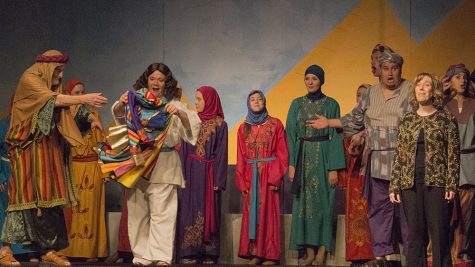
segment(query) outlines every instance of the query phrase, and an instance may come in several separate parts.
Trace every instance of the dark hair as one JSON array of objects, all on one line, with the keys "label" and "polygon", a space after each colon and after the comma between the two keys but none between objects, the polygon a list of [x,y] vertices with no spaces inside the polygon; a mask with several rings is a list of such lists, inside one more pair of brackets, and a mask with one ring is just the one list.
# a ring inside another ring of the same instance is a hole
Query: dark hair
[{"label": "dark hair", "polygon": [[177,86],[178,84],[168,66],[163,63],[151,63],[147,68],[141,76],[137,80],[133,87],[136,91],[143,88],[147,88],[148,84],[148,78],[153,72],[158,71],[162,73],[166,77],[165,82],[165,87],[163,93],[163,95],[167,100],[180,99],[182,94],[182,90]]}]

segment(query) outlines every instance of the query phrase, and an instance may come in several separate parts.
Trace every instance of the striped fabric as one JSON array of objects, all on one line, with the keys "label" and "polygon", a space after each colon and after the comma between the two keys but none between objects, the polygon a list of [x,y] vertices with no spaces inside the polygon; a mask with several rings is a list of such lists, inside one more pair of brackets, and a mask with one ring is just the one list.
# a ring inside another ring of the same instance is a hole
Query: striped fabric
[{"label": "striped fabric", "polygon": [[[49,136],[44,136],[36,131],[34,135],[29,135],[29,132],[31,120],[28,120],[19,127],[10,131],[7,136],[7,140],[19,144],[10,148],[9,154],[11,163],[12,175],[9,185],[9,202],[8,211],[22,210],[36,208],[47,208],[67,204],[68,190],[66,187],[66,181],[68,177],[65,173],[65,159],[60,141],[60,137],[56,127],[52,129]],[[26,140],[27,137],[32,140]]]},{"label": "striped fabric", "polygon": [[[394,150],[398,132],[398,126],[403,115],[410,111],[410,106],[408,102],[408,97],[412,83],[404,79],[389,99],[385,99],[383,93],[380,83],[373,85],[370,89],[366,91],[358,105],[348,114],[341,118],[341,122],[346,136],[350,136],[364,130],[366,145],[363,158],[367,158],[371,150],[371,177],[390,180],[392,166],[395,154]],[[364,175],[365,168],[361,167],[362,173]]]},{"label": "striped fabric", "polygon": [[[135,91],[129,90],[126,108],[126,117],[127,133],[129,145],[124,148],[120,151],[111,150],[112,144],[101,144],[99,154],[101,169],[102,173],[109,173],[120,183],[126,187],[131,188],[139,178],[143,177],[147,178],[153,169],[158,158],[159,152],[171,124],[171,115],[165,111],[165,106],[167,102],[165,98],[157,98],[145,88]],[[143,164],[137,164],[135,156],[139,156],[144,161]]]}]

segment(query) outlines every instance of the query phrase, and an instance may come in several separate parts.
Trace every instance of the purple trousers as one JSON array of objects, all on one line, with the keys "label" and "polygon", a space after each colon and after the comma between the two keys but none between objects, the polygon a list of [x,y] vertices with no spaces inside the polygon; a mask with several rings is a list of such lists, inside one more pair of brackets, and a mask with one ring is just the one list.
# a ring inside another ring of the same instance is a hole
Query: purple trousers
[{"label": "purple trousers", "polygon": [[371,177],[369,182],[368,207],[368,215],[372,246],[373,253],[375,257],[382,257],[391,254],[399,253],[399,243],[403,243],[404,247],[404,253],[408,252],[406,247],[408,231],[405,214],[401,204],[392,204],[389,199],[389,181]]}]

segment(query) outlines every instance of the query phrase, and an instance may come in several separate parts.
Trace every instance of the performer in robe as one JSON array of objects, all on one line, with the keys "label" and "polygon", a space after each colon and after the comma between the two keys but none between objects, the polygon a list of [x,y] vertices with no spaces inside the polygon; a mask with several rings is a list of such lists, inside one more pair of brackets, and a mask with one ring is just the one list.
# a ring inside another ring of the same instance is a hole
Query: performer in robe
[{"label": "performer in robe", "polygon": [[380,58],[381,75],[379,83],[370,87],[352,112],[340,118],[328,119],[317,114],[316,119],[308,121],[309,126],[318,129],[330,127],[335,128],[343,128],[345,136],[350,136],[365,130],[365,145],[364,156],[366,160],[364,193],[368,200],[368,218],[371,236],[372,250],[375,259],[365,264],[365,266],[378,266],[390,264],[392,254],[399,253],[399,244],[401,240],[405,246],[407,238],[407,225],[403,209],[389,201],[388,195],[389,183],[395,151],[395,144],[398,132],[398,126],[401,119],[410,109],[408,99],[411,83],[402,78],[403,57],[394,53],[383,52]]},{"label": "performer in robe", "polygon": [[183,142],[181,146],[180,151],[186,187],[179,192],[179,218],[177,231],[178,243],[176,251],[179,259],[186,264],[194,264],[198,263],[209,264],[215,264],[219,258],[220,248],[220,240],[221,192],[226,189],[228,158],[228,129],[227,124],[224,120],[224,116],[219,96],[217,92],[213,87],[203,86],[196,91],[196,110],[201,121],[201,126],[196,145]]},{"label": "performer in robe", "polygon": [[[9,110],[4,113],[7,117],[0,119],[0,231],[2,230],[5,218],[8,205],[8,185],[11,173],[10,162],[8,156],[8,147],[5,141],[5,137],[10,123]],[[30,262],[38,262],[38,260],[32,251],[24,249],[20,244],[12,244],[3,248],[10,254],[17,255],[21,254],[22,255],[29,254],[30,258]]]},{"label": "performer in robe", "polygon": [[237,141],[236,181],[238,190],[243,194],[243,206],[240,242],[238,256],[249,259],[249,265],[261,264],[266,265],[276,265],[281,257],[280,218],[280,194],[282,183],[282,179],[288,169],[288,151],[284,128],[280,120],[269,115],[266,108],[266,100],[264,94],[260,91],[256,90],[249,93],[247,100],[248,113],[244,123],[239,126]]},{"label": "performer in robe", "polygon": [[[78,258],[83,258],[93,261],[107,256],[107,236],[105,218],[105,188],[102,173],[99,166],[97,153],[94,149],[99,142],[104,142],[104,137],[102,131],[102,125],[98,111],[92,108],[88,108],[84,110],[90,112],[98,119],[91,124],[86,122],[77,121],[78,126],[84,141],[84,145],[77,146],[71,149],[72,161],[72,171],[75,182],[76,189],[79,194],[79,204],[72,209],[68,208],[64,209],[66,221],[68,227],[69,247],[59,252],[60,255]],[[71,95],[83,95],[85,92],[85,86],[80,80],[69,80],[64,89],[65,93]],[[77,114],[80,109],[76,108],[71,110],[76,118],[80,117]]]},{"label": "performer in robe", "polygon": [[[143,171],[136,182],[132,183],[132,187],[129,192],[127,205],[128,211],[128,230],[131,248],[134,256],[133,263],[137,265],[152,265],[164,266],[172,264],[178,203],[177,189],[185,187],[179,154],[174,148],[183,141],[195,145],[200,127],[200,121],[196,112],[189,110],[184,103],[180,102],[181,91],[170,69],[164,63],[153,63],[147,67],[134,86],[135,91],[127,91],[112,107],[114,117],[118,123],[127,123],[129,150],[133,155],[132,161],[136,164],[130,171],[134,172],[138,170]],[[119,167],[114,173],[122,172]],[[149,159],[153,159],[151,166]]]},{"label": "performer in robe", "polygon": [[[346,187],[346,204],[345,208],[346,240],[346,260],[351,261],[353,266],[359,266],[374,258],[372,251],[368,218],[368,206],[367,199],[362,196],[363,187],[365,179],[366,158],[362,155],[364,147],[364,130],[350,136],[346,136],[344,140],[347,162],[347,170],[340,173],[345,174],[347,179],[342,179]],[[394,50],[385,44],[378,43],[373,48],[370,56],[371,64],[371,71],[374,77],[377,77],[381,82],[381,66],[379,62],[383,53],[394,53]],[[358,89],[358,104],[361,99],[364,92],[369,89],[370,85],[366,84],[365,86]],[[367,90],[360,90],[365,87]],[[350,175],[353,179],[349,179]]]},{"label": "performer in robe", "polygon": [[462,264],[470,262],[475,258],[475,236],[474,238],[475,226],[474,214],[475,208],[475,110],[475,91],[469,80],[469,71],[464,64],[457,64],[449,67],[444,78],[444,87],[454,96],[446,105],[447,109],[457,118],[460,138],[460,176],[458,193],[460,206],[458,218],[454,234],[454,241],[452,249],[452,257],[455,264]]},{"label": "performer in robe", "polygon": [[[68,240],[62,207],[77,204],[77,196],[70,172],[70,160],[68,148],[85,144],[70,110],[76,105],[83,104],[99,107],[107,103],[107,99],[97,93],[74,96],[63,94],[61,83],[64,67],[70,57],[56,50],[50,50],[37,56],[35,64],[25,71],[21,77],[14,96],[10,126],[5,140],[9,146],[9,156],[12,174],[9,183],[9,203],[1,240],[7,244],[20,243],[33,250],[43,253],[42,260],[45,264],[70,265],[69,261],[65,258],[58,256],[56,252],[68,246]],[[7,265],[20,264],[2,248],[0,252],[0,264]],[[93,122],[94,118],[88,111],[78,113],[82,116],[75,120]]]},{"label": "performer in robe", "polygon": [[[338,172],[339,178],[339,184],[346,188],[345,223],[346,229],[345,233],[346,249],[346,260],[352,262],[353,266],[357,266],[373,258],[371,247],[371,243],[368,222],[368,212],[367,201],[362,194],[364,182],[363,158],[364,140],[364,132],[362,131],[352,136],[344,138],[345,154],[346,164],[347,168]],[[357,103],[360,101],[363,94],[371,86],[368,84],[361,84],[357,90]]]},{"label": "performer in robe", "polygon": [[306,250],[306,257],[303,261],[303,265],[323,265],[326,253],[332,249],[333,218],[333,211],[335,196],[335,187],[338,183],[337,170],[345,168],[345,161],[342,137],[335,129],[313,129],[307,126],[307,120],[314,119],[316,114],[324,114],[329,117],[336,118],[340,117],[339,105],[335,100],[323,94],[321,87],[324,83],[324,71],[320,66],[312,65],[305,72],[304,81],[308,91],[307,95],[294,99],[291,104],[288,114],[286,126],[286,131],[289,148],[289,178],[293,181],[292,185],[293,201],[292,222],[290,240],[290,250]]}]

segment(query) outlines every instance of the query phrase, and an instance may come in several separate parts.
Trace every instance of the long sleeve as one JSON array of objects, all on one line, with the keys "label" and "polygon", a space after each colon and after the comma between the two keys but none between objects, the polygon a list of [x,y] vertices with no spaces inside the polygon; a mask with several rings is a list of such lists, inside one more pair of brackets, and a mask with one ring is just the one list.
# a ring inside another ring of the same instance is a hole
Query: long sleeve
[{"label": "long sleeve", "polygon": [[401,188],[401,172],[402,168],[401,161],[402,152],[404,149],[402,140],[403,136],[401,133],[404,131],[405,127],[406,120],[404,118],[399,126],[399,134],[396,140],[395,155],[392,172],[391,173],[390,183],[389,190],[390,193],[399,193]]},{"label": "long sleeve", "polygon": [[119,101],[116,101],[111,107],[111,111],[112,117],[116,126],[120,125],[124,125],[125,123],[125,116],[121,116],[121,117],[115,115],[114,110],[115,106],[119,104]]},{"label": "long sleeve", "polygon": [[296,163],[298,150],[297,133],[297,118],[298,110],[297,106],[299,101],[296,99],[292,101],[292,102],[288,112],[285,130],[287,141],[289,154],[288,159],[288,164],[295,167]]},{"label": "long sleeve", "polygon": [[214,185],[219,187],[222,191],[226,189],[227,176],[228,156],[228,129],[227,124],[225,121],[220,127],[219,131],[216,132],[218,140],[216,147],[216,157],[214,163]]},{"label": "long sleeve", "polygon": [[[337,130],[333,128],[329,128],[330,139],[329,144],[329,153],[327,165],[329,170],[333,170],[344,169],[346,165],[344,151],[343,139],[341,134],[337,132]],[[340,111],[338,103],[336,101],[332,101],[328,115],[329,119],[338,118],[340,115]]]},{"label": "long sleeve", "polygon": [[237,142],[237,149],[236,172],[236,184],[239,191],[242,192],[250,188],[246,180],[246,176],[247,158],[246,147],[243,135],[244,124],[242,124],[239,129],[238,131]]},{"label": "long sleeve", "polygon": [[187,170],[186,169],[188,158],[188,156],[190,152],[188,148],[188,146],[186,142],[182,142],[180,146],[178,151],[180,158],[182,169],[184,175],[183,176],[185,180],[187,179],[187,175],[185,174]]},{"label": "long sleeve", "polygon": [[457,122],[454,116],[448,112],[446,112],[448,116],[447,135],[447,155],[448,157],[447,162],[446,191],[451,191],[455,192],[457,188],[459,182],[460,174],[460,144],[458,126]]},{"label": "long sleeve", "polygon": [[177,117],[174,118],[179,127],[177,127],[180,137],[186,142],[195,145],[197,140],[201,124],[201,122],[196,112],[187,108],[185,104],[178,101],[172,101],[171,104],[175,105],[176,108],[186,113],[187,115],[190,126],[190,130],[186,128],[178,117],[179,116],[173,115]]},{"label": "long sleeve", "polygon": [[170,147],[174,147],[184,141],[192,145],[195,145],[200,131],[201,122],[196,112],[191,110],[187,108],[185,104],[175,100],[169,102],[169,103],[174,105],[178,109],[186,113],[187,115],[190,126],[190,128],[185,127],[180,118],[176,115],[172,115],[172,119],[171,124],[164,142],[164,145]]},{"label": "long sleeve", "polygon": [[287,171],[288,167],[288,149],[286,137],[284,128],[279,119],[275,134],[276,142],[275,144],[276,150],[275,152],[276,160],[270,162],[269,175],[268,182],[273,185],[280,187],[281,183],[283,177]]},{"label": "long sleeve", "polygon": [[362,97],[361,101],[357,104],[355,108],[349,113],[340,118],[343,127],[343,131],[345,136],[351,136],[365,129],[364,119],[366,110],[367,110],[369,103],[369,98],[372,87],[371,89],[366,90]]}]

